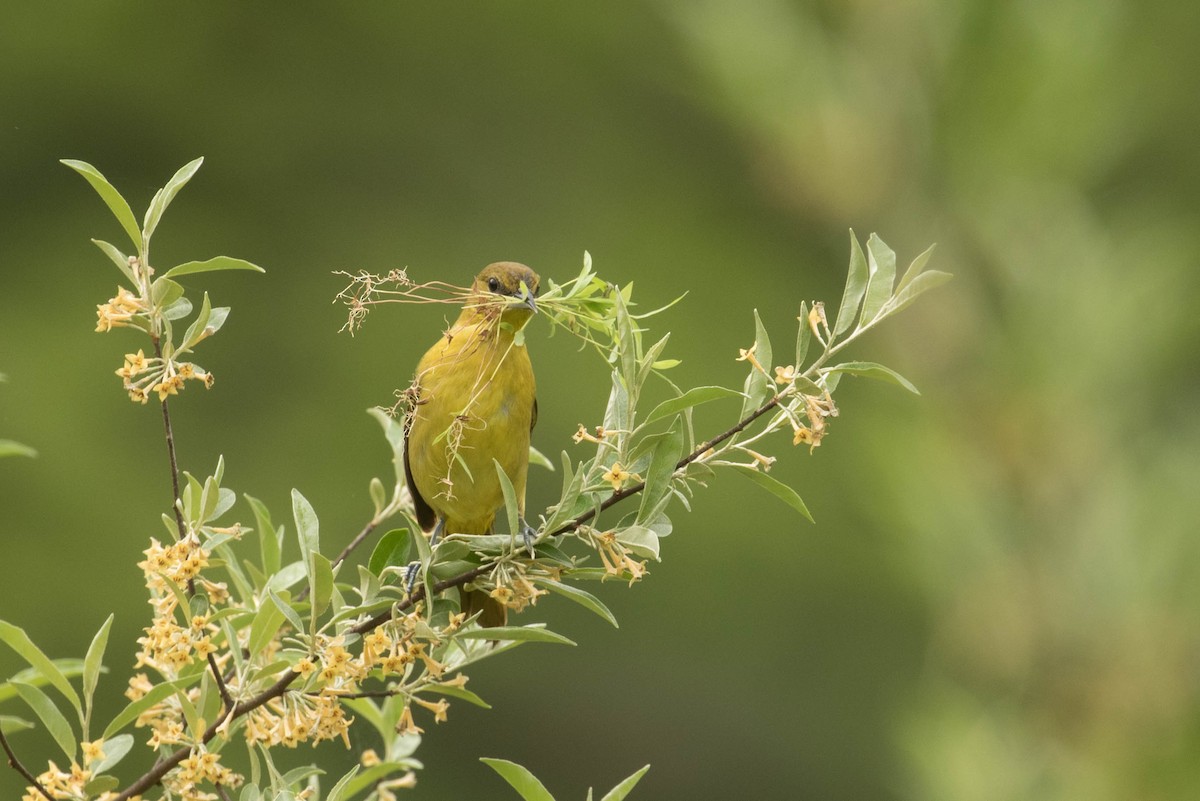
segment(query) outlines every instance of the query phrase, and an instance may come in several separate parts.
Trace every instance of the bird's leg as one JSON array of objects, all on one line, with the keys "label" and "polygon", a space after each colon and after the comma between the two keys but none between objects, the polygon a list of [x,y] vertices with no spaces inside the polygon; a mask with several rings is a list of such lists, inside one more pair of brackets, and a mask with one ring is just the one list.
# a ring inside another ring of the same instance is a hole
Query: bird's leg
[{"label": "bird's leg", "polygon": [[531,559],[535,558],[535,550],[534,545],[537,535],[537,531],[525,521],[524,517],[519,517],[518,526],[526,549]]},{"label": "bird's leg", "polygon": [[445,524],[445,518],[439,517],[431,534],[430,539],[430,548],[435,547],[444,530]]},{"label": "bird's leg", "polygon": [[[406,569],[406,592],[411,595],[421,563],[418,561],[409,564]],[[445,519],[439,517],[430,536],[430,546],[431,550],[435,546],[443,531],[445,526]]]}]

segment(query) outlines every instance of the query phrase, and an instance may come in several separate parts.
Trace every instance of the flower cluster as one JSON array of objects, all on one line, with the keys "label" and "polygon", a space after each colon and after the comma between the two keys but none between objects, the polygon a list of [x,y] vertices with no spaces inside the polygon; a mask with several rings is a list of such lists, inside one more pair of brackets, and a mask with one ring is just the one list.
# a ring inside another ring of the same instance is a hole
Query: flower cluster
[{"label": "flower cluster", "polygon": [[[37,777],[38,783],[55,799],[77,799],[89,797],[83,788],[91,780],[91,772],[72,762],[69,771],[61,771],[53,761],[48,761],[48,769]],[[45,801],[45,796],[34,787],[28,786],[20,801]]]},{"label": "flower cluster", "polygon": [[[137,667],[151,666],[165,676],[174,677],[197,656],[204,658],[217,651],[211,636],[219,630],[206,615],[195,615],[183,625],[178,622],[176,612],[179,606],[178,590],[197,581],[201,570],[208,564],[208,555],[193,533],[165,548],[154,538],[146,551],[146,559],[139,563],[151,593],[150,602],[154,609],[154,616],[150,626],[144,629],[145,635],[137,640],[141,647],[137,654]],[[213,592],[221,589],[219,585],[212,585]],[[209,582],[202,581],[208,590]]]},{"label": "flower cluster", "polygon": [[606,576],[619,577],[630,576],[630,585],[644,577],[648,572],[645,561],[637,561],[631,555],[631,550],[617,539],[616,531],[597,532],[581,528],[580,531],[584,538],[597,550],[606,572]]},{"label": "flower cluster", "polygon": [[199,380],[208,388],[212,387],[214,380],[212,374],[190,362],[177,362],[173,360],[146,356],[140,348],[137,353],[125,354],[123,366],[114,372],[123,379],[123,386],[132,401],[142,403],[147,403],[150,393],[156,393],[161,402],[171,395],[177,395],[180,390],[184,388],[186,380]]},{"label": "flower cluster", "polygon": [[[442,677],[447,667],[427,652],[430,644],[457,630],[465,619],[463,614],[453,615],[441,630],[430,628],[416,610],[366,634],[361,638],[361,649],[357,657],[347,648],[345,637],[318,637],[315,652],[298,660],[292,668],[305,682],[305,691],[290,691],[247,714],[245,733],[248,742],[294,748],[305,741],[314,744],[340,738],[349,749],[349,727],[355,719],[347,717],[340,699],[358,693],[360,684],[373,674],[380,677],[398,676],[403,686],[414,687]],[[443,700],[435,704],[411,697],[411,690],[407,693],[411,700],[433,711],[437,722],[445,721],[448,704]],[[412,722],[411,709],[405,709],[398,727],[401,733],[422,731]],[[412,674],[419,663],[424,669],[416,678]]]},{"label": "flower cluster", "polygon": [[[162,745],[174,745],[190,743],[183,721],[182,703],[177,695],[172,694],[141,712],[135,721],[137,727],[148,727],[153,731],[146,745],[152,748],[156,748]],[[125,693],[126,697],[133,701],[141,700],[154,687],[145,673],[138,673],[129,679],[129,686]],[[200,690],[196,686],[186,691],[187,700],[194,705],[200,700]]]},{"label": "flower cluster", "polygon": [[827,390],[823,396],[802,395],[808,426],[795,419],[792,422],[794,432],[793,445],[804,443],[810,445],[810,452],[821,444],[821,441],[827,432],[826,418],[838,416],[838,410],[830,394]]},{"label": "flower cluster", "polygon": [[95,331],[100,332],[108,332],[117,327],[126,327],[130,325],[134,317],[148,313],[148,305],[144,299],[134,294],[124,287],[118,287],[117,295],[104,304],[98,305],[97,310],[98,323]]},{"label": "flower cluster", "polygon": [[220,796],[200,789],[200,785],[207,784],[222,788],[237,788],[243,781],[243,777],[220,764],[220,755],[202,748],[198,748],[188,755],[177,768],[164,777],[163,783],[168,792],[182,801],[218,801],[229,796],[223,792]]}]

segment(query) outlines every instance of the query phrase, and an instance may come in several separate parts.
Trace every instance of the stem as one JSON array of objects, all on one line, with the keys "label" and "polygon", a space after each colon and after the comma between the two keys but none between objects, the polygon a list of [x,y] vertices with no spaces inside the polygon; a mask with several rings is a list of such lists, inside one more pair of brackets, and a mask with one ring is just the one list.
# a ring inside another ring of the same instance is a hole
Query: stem
[{"label": "stem", "polygon": [[[775,395],[737,424],[716,437],[702,443],[689,454],[681,458],[675,465],[675,470],[681,469],[700,458],[709,450],[719,445],[739,433],[759,418],[779,405],[782,395]],[[643,490],[647,485],[642,481],[618,490],[596,507],[585,512],[545,536],[554,537],[574,531],[594,518],[598,512],[602,512],[622,500]]]},{"label": "stem", "polygon": [[50,801],[55,800],[31,772],[27,770],[16,756],[3,732],[2,728],[0,728],[0,744],[7,755],[8,759],[8,764],[22,776],[43,796]]},{"label": "stem", "polygon": [[[167,400],[165,396],[161,402],[163,422],[169,460],[173,494],[172,507],[177,525],[179,539],[183,540],[186,535],[186,527],[183,519],[180,500],[181,500],[176,450],[168,407]],[[156,357],[161,360],[163,355],[159,336],[152,336]]]}]

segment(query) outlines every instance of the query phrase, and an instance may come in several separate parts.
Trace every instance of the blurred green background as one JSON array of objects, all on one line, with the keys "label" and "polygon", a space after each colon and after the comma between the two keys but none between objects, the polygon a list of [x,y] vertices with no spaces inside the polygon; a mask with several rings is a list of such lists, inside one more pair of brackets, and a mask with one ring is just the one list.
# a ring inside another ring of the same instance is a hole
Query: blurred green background
[{"label": "blurred green background", "polygon": [[[0,460],[0,617],[21,625],[53,656],[81,655],[107,613],[116,611],[103,711],[116,711],[147,610],[136,564],[170,497],[156,409],[129,404],[113,372],[136,340],[129,332],[94,335],[94,307],[114,294],[118,274],[87,238],[121,240],[120,230],[91,190],[56,159],[79,158],[96,164],[140,210],[177,167],[199,154],[207,160],[155,235],[156,265],[226,253],[263,264],[267,275],[222,274],[185,280],[234,312],[199,360],[218,379],[211,393],[192,387],[172,406],[183,468],[204,475],[224,453],[227,485],[262,498],[285,520],[292,486],[316,504],[325,544],[346,542],[369,515],[368,479],[389,472],[387,448],[364,408],[389,402],[445,320],[441,307],[389,307],[375,311],[358,337],[342,334],[336,270],[409,268],[414,277],[463,282],[487,261],[516,258],[559,280],[574,274],[586,248],[605,278],[636,283],[642,304],[657,305],[687,289],[688,299],[659,318],[686,384],[741,382],[736,348],[750,345],[756,306],[779,344],[791,341],[800,300],[837,301],[848,255],[847,228],[878,232],[906,262],[935,240],[934,266],[958,276],[856,349],[909,375],[924,395],[847,379],[839,393],[842,415],[814,456],[778,441],[776,475],[801,490],[819,523],[813,527],[744,481],[721,479],[684,514],[648,581],[601,588],[623,624],[618,632],[580,609],[545,602],[535,610],[580,647],[529,646],[473,671],[471,686],[495,705],[490,713],[459,703],[425,741],[417,799],[514,798],[477,758],[496,755],[526,764],[565,800],[653,763],[635,798],[994,799],[1183,799],[1200,792],[1200,492],[1198,209],[1200,205],[1200,6],[1109,1],[668,2],[327,5],[284,11],[263,4],[13,3],[0,30],[0,372],[0,435],[33,445],[39,458]],[[535,444],[549,454],[569,447],[576,424],[600,422],[607,377],[594,358],[535,328],[531,343],[542,403]],[[36,770],[53,747],[37,734],[17,734],[14,745]],[[552,501],[559,478],[535,472],[531,506]],[[314,757],[340,772],[355,756],[333,745]],[[18,793],[15,773],[0,770],[0,797]]]}]

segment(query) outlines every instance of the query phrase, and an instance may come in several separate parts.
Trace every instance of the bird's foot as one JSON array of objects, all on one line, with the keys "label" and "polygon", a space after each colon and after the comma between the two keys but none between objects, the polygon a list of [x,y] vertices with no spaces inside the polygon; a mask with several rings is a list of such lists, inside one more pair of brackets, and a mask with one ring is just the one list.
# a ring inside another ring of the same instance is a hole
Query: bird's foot
[{"label": "bird's foot", "polygon": [[519,527],[523,542],[530,558],[535,558],[535,550],[534,545],[537,538],[537,531],[523,519],[519,519]]}]

